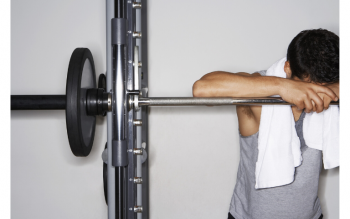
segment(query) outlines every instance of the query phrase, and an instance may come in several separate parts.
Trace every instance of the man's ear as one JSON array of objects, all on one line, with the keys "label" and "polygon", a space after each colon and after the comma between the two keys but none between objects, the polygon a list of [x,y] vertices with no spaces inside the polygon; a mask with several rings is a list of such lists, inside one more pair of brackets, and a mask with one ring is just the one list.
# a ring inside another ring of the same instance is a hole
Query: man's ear
[{"label": "man's ear", "polygon": [[286,61],[284,66],[284,70],[287,76],[287,78],[291,78],[292,74],[292,71],[291,70],[289,61]]}]

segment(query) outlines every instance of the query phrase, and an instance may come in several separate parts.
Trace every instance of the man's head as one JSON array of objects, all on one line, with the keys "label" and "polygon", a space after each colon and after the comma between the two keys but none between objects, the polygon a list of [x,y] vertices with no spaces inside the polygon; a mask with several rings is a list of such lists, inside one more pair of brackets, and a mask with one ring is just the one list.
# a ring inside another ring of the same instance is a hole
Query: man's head
[{"label": "man's head", "polygon": [[287,61],[285,65],[285,72],[292,78],[296,78],[317,83],[328,83],[339,82],[339,37],[335,34],[327,30],[321,29],[317,29],[313,30],[305,30],[299,33],[291,42],[288,48],[287,55]]}]

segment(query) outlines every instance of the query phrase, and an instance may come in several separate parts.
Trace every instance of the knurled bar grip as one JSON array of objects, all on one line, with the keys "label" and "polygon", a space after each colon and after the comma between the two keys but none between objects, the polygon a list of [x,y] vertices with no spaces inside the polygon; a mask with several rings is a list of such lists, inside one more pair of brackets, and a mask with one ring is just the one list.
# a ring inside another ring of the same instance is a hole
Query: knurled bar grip
[{"label": "knurled bar grip", "polygon": [[[151,97],[147,98],[139,98],[138,103],[139,106],[187,106],[210,105],[294,105],[285,101],[281,98],[276,97],[264,98],[229,98],[225,97],[213,98],[202,98],[180,97]],[[339,101],[336,102],[332,101],[329,105],[339,105]]]},{"label": "knurled bar grip", "polygon": [[11,110],[65,110],[66,108],[66,95],[11,95]]}]

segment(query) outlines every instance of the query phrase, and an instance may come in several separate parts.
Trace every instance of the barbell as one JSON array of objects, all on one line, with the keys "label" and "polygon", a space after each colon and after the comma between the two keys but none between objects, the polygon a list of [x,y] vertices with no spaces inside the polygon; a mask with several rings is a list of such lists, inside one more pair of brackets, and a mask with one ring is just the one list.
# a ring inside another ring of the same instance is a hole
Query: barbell
[{"label": "barbell", "polygon": [[105,115],[107,110],[111,110],[111,94],[106,92],[106,80],[104,74],[101,74],[98,81],[99,87],[96,87],[95,68],[92,54],[88,48],[76,48],[73,52],[70,59],[69,64],[66,83],[66,95],[11,95],[11,110],[61,110],[65,109],[66,115],[66,124],[69,143],[73,154],[77,156],[85,157],[89,155],[93,144],[96,122],[96,115]]},{"label": "barbell", "polygon": [[[89,155],[93,144],[97,114],[104,117],[108,111],[112,111],[112,93],[106,91],[106,78],[104,74],[99,75],[98,86],[96,88],[95,69],[92,53],[86,48],[76,48],[72,54],[69,63],[66,85],[66,95],[11,95],[11,110],[61,110],[65,109],[67,133],[71,150],[74,155],[84,157]],[[146,91],[142,92],[138,90],[130,90],[125,93],[127,103],[125,104],[128,110],[134,109],[137,110],[143,106],[204,106],[209,105],[213,106],[220,105],[293,105],[278,97],[256,98],[236,98],[228,97],[208,98],[204,97],[200,98],[186,97],[142,97],[142,93],[146,93]],[[332,101],[329,105],[339,105],[339,101]]]}]

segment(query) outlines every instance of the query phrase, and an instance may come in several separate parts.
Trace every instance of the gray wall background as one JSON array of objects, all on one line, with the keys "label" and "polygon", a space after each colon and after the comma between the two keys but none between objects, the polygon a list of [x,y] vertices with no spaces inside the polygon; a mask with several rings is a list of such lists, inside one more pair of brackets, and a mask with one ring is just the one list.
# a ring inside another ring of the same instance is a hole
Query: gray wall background
[{"label": "gray wall background", "polygon": [[[173,1],[149,0],[149,30],[149,96],[191,96],[192,84],[203,75],[215,70],[252,72],[267,68],[286,53],[287,46],[293,37],[303,29],[324,28],[339,34],[339,2],[323,0],[296,0],[290,1],[264,0]],[[150,211],[152,219],[160,218],[226,218],[236,178],[239,154],[237,119],[235,107],[193,107],[151,108],[150,113],[150,143],[149,147],[150,169]],[[12,111],[11,116],[11,198],[12,218],[107,218],[107,208],[103,198],[102,164],[101,155],[106,139],[106,122],[98,118],[94,146],[88,158],[76,158],[71,154],[66,133],[64,111],[36,112],[24,111],[18,112]],[[97,74],[105,72],[105,1],[68,0],[56,1],[32,0],[13,0],[11,6],[11,94],[64,94],[68,64],[72,51],[77,47],[88,47],[93,53]],[[339,218],[339,168],[322,172],[319,193],[325,218]]]}]

